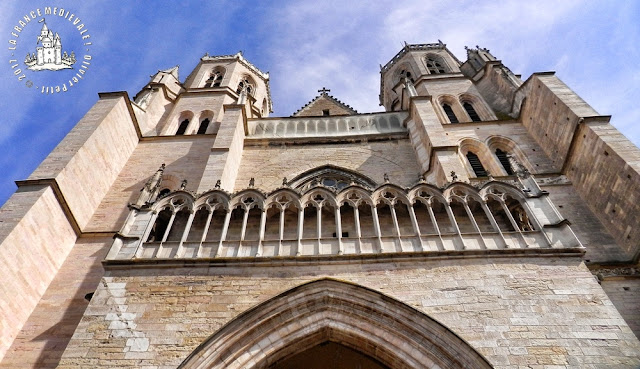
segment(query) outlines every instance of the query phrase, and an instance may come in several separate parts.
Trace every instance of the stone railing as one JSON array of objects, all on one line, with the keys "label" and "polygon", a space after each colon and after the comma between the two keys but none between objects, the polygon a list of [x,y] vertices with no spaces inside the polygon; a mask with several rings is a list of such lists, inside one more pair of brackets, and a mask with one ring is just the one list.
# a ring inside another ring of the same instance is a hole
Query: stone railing
[{"label": "stone railing", "polygon": [[184,191],[177,191],[147,206],[133,209],[121,232],[117,235],[106,260],[141,260],[286,257],[340,255],[361,255],[387,253],[424,253],[444,251],[455,252],[518,249],[561,249],[582,247],[564,219],[559,215],[546,195],[533,197],[506,183],[494,181],[483,184],[477,188],[463,183],[452,183],[442,190],[422,182],[407,190],[388,183],[372,190],[354,184],[338,191],[319,185],[300,191],[285,187],[268,194],[250,188],[231,195],[218,189],[197,196]]},{"label": "stone railing", "polygon": [[249,138],[298,138],[321,137],[340,137],[388,133],[402,133],[407,132],[402,123],[407,116],[407,112],[393,112],[391,113],[380,113],[349,116],[319,117],[308,117],[248,120]]}]

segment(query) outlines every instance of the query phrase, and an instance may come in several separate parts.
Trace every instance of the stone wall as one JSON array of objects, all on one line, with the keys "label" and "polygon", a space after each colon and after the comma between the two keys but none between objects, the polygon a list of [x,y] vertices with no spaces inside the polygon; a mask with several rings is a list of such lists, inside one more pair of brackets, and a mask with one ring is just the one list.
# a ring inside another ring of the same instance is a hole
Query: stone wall
[{"label": "stone wall", "polygon": [[101,98],[30,176],[28,180],[47,179],[55,179],[72,213],[81,229],[87,226],[92,216],[138,143],[138,137],[128,110],[124,95],[123,94],[103,95]]},{"label": "stone wall", "polygon": [[577,191],[593,213],[615,239],[621,250],[626,256],[626,260],[637,260],[640,255],[640,181],[640,150],[617,130],[606,121],[601,120],[596,122],[586,122],[581,124],[576,135],[573,151],[566,165],[567,169],[567,175],[572,181]]},{"label": "stone wall", "polygon": [[104,273],[101,263],[112,241],[112,237],[81,237],[71,251],[43,295],[37,306],[26,321],[4,358],[0,363],[0,368],[14,369],[29,368],[55,368],[76,327],[89,303],[85,296],[95,291]]},{"label": "stone wall", "polygon": [[575,130],[581,117],[598,115],[598,113],[561,81],[551,73],[545,73],[532,75],[520,88],[516,100],[524,99],[524,105],[520,113],[520,120],[528,130],[530,135],[540,144],[547,155],[552,161],[557,172],[561,171],[565,162],[568,158]]},{"label": "stone wall", "polygon": [[638,338],[640,335],[640,278],[636,276],[632,278],[606,278],[600,283],[609,298],[613,303],[618,311]]},{"label": "stone wall", "polygon": [[76,234],[54,194],[53,187],[43,185],[21,187],[7,202],[0,213],[0,268],[2,275],[0,286],[0,361],[12,343],[22,326],[38,303],[42,295],[62,264],[75,243]]},{"label": "stone wall", "polygon": [[411,186],[418,182],[421,171],[416,159],[415,152],[407,139],[379,142],[344,143],[305,145],[288,145],[263,147],[259,146],[245,146],[239,171],[235,184],[235,191],[247,188],[251,177],[255,177],[255,187],[265,191],[272,191],[281,185],[283,177],[292,178],[310,169],[329,164],[356,171],[372,179],[380,184],[384,183],[383,176],[387,172],[391,181],[401,186]]},{"label": "stone wall", "polygon": [[580,196],[574,187],[568,183],[564,185],[545,185],[541,186],[542,189],[548,191],[551,199],[559,212],[571,223],[571,227],[580,241],[586,248],[585,261],[590,262],[622,261],[626,260],[626,255],[607,231]]},{"label": "stone wall", "polygon": [[197,190],[215,136],[193,135],[151,139],[141,142],[135,150],[95,212],[86,230],[96,232],[114,232],[119,231],[129,211],[126,204],[135,202],[146,181],[154,174],[161,164],[166,164],[162,188],[168,186],[172,190],[176,190],[183,179],[188,179],[187,190]]},{"label": "stone wall", "polygon": [[268,265],[223,263],[183,268],[108,270],[64,354],[59,368],[102,367],[117,368],[152,367],[175,368],[202,342],[239,314],[295,286],[324,277],[330,277],[354,283],[383,293],[423,312],[452,330],[484,356],[497,368],[517,368],[525,366],[600,368],[610,365],[622,368],[634,368],[640,365],[640,344],[579,257],[496,258],[443,260],[386,261],[366,262],[351,260],[347,263],[300,262],[283,267],[280,262]]}]

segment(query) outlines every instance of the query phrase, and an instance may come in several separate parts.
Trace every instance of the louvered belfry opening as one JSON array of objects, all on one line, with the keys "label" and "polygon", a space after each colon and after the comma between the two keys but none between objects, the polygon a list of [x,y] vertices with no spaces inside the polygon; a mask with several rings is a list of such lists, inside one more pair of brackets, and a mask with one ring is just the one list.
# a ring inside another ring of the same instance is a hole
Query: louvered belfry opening
[{"label": "louvered belfry opening", "polygon": [[451,124],[452,123],[459,123],[459,122],[453,110],[449,104],[444,103],[442,106]]},{"label": "louvered belfry opening", "polygon": [[477,178],[478,177],[484,177],[488,176],[488,174],[486,170],[483,166],[479,158],[476,154],[472,152],[467,152],[466,156]]},{"label": "louvered belfry opening", "polygon": [[496,149],[495,153],[501,164],[509,176],[514,174],[514,172],[508,157],[508,154],[500,149]]},{"label": "louvered belfry opening", "polygon": [[464,108],[468,114],[470,118],[473,122],[480,122],[481,120],[479,116],[472,105],[471,103],[465,102],[463,105]]}]

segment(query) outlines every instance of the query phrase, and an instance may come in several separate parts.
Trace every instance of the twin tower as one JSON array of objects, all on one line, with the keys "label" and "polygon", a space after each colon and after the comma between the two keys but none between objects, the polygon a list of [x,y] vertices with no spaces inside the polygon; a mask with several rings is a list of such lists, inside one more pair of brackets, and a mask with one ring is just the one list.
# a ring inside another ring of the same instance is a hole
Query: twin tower
[{"label": "twin tower", "polygon": [[440,43],[407,45],[381,69],[379,100],[384,112],[359,113],[324,90],[289,117],[273,117],[268,76],[240,55],[205,56],[183,82],[176,68],[157,72],[132,101],[125,92],[100,93],[100,99],[28,179],[17,181],[19,188],[0,211],[0,259],[3,283],[0,292],[0,367],[56,367],[268,368],[319,367],[318,363],[378,368],[514,368],[527,365],[570,367],[640,366],[637,306],[640,205],[640,151],[551,72],[535,73],[524,81],[483,48],[468,49],[464,63]]}]

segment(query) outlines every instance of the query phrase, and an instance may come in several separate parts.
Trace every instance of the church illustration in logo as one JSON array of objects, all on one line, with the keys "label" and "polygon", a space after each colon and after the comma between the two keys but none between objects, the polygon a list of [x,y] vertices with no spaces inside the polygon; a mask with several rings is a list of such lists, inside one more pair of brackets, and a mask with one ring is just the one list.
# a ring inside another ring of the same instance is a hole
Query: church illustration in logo
[{"label": "church illustration in logo", "polygon": [[37,44],[42,44],[36,48],[36,53],[28,54],[25,59],[25,63],[30,70],[38,71],[41,70],[52,70],[71,69],[76,61],[75,54],[73,50],[69,56],[66,51],[62,53],[62,46],[60,36],[48,28],[43,19],[38,22],[43,24],[40,34],[37,39]]}]

